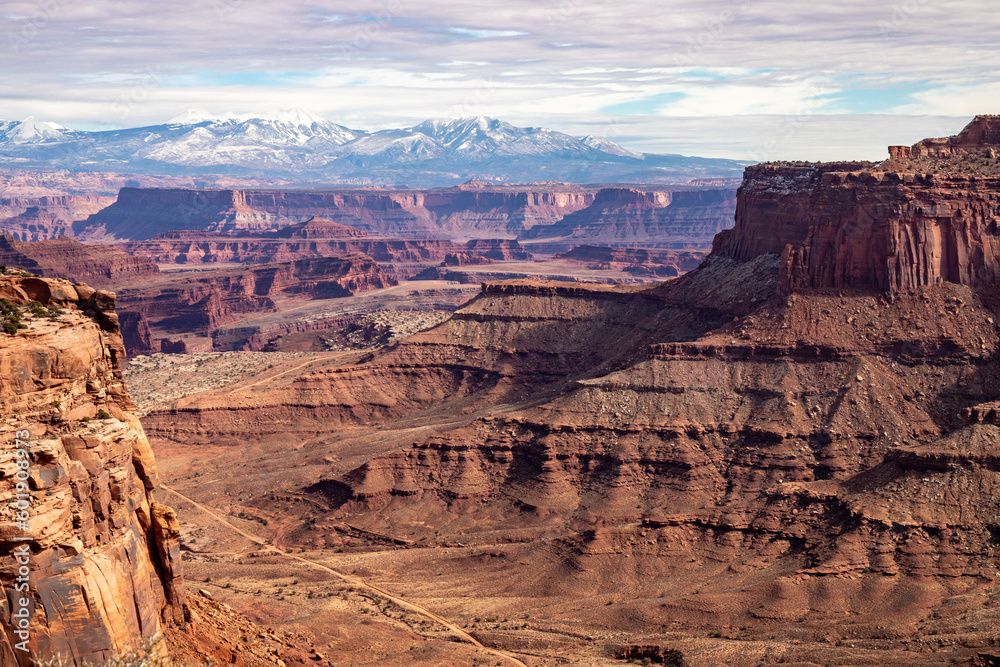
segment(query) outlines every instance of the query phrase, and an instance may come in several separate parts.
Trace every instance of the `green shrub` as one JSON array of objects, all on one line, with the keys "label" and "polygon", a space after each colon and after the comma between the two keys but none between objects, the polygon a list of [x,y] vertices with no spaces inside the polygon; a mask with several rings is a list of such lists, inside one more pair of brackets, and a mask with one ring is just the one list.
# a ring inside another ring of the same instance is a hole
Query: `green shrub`
[{"label": "green shrub", "polygon": [[14,303],[9,300],[4,298],[0,298],[0,324],[7,335],[14,335],[20,329],[27,328],[22,322],[20,309]]},{"label": "green shrub", "polygon": [[96,418],[100,420],[110,419],[111,415],[107,411],[102,408],[97,411]]}]

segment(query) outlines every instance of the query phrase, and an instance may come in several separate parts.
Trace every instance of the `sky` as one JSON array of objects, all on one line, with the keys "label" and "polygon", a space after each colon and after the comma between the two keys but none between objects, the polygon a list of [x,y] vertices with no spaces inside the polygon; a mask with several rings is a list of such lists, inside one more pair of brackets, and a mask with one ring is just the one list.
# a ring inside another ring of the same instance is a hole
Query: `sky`
[{"label": "sky", "polygon": [[957,133],[976,113],[1000,113],[1000,14],[992,0],[845,0],[823,3],[794,3],[783,0],[532,1],[359,0],[354,2],[229,0],[87,0],[0,1],[0,118],[15,121],[31,116],[77,129],[94,130],[159,124],[194,107],[215,114],[252,114],[299,106],[348,127],[367,130],[411,126],[425,119],[487,115],[521,126],[542,126],[576,135],[598,134],[634,150],[743,159],[880,159],[886,146]]}]

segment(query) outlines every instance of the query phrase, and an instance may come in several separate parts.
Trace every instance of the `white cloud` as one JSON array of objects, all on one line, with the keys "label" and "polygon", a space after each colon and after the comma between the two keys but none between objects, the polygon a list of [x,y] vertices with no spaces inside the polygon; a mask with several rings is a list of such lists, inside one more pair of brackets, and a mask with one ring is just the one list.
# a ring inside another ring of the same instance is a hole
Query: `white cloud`
[{"label": "white cloud", "polygon": [[[995,64],[1000,58],[1000,11],[980,0],[908,0],[894,4],[849,0],[819,5],[778,0],[640,0],[612,4],[591,0],[426,1],[408,4],[398,0],[316,0],[278,4],[260,0],[178,0],[167,4],[142,0],[93,0],[87,3],[6,0],[0,36],[0,117],[40,116],[69,126],[130,125],[162,121],[191,107],[252,113],[280,105],[308,107],[334,120],[360,127],[395,125],[465,110],[552,126],[600,124],[600,108],[680,93],[651,111],[671,118],[633,117],[637,147],[669,148],[689,141],[667,130],[678,116],[736,117],[731,126],[759,132],[766,122],[742,123],[737,116],[776,113],[775,124],[788,115],[836,110],[853,116],[851,85],[892,86],[911,91],[907,104],[882,110],[916,116],[963,116],[1000,110],[1000,84],[995,83]],[[822,123],[816,127],[838,129],[831,141],[862,151],[881,150],[882,141],[852,124],[855,136],[842,134],[845,126]],[[822,141],[801,129],[786,139],[791,145],[818,150]],[[859,119],[890,132],[893,126],[868,115]],[[837,108],[817,106],[816,96],[839,100]],[[281,80],[262,82],[261,72],[284,73]],[[694,138],[713,151],[708,137]]]},{"label": "white cloud", "polygon": [[893,111],[904,114],[928,112],[945,115],[970,116],[979,113],[997,113],[1000,108],[1000,83],[984,83],[980,84],[970,84],[948,85],[913,94],[918,103],[898,107]]}]

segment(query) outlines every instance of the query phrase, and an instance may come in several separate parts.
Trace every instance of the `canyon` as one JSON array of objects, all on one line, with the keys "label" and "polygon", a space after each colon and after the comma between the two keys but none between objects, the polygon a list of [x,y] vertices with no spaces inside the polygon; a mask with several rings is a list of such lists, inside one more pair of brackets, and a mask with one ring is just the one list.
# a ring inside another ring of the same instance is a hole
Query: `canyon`
[{"label": "canyon", "polygon": [[[35,617],[32,652],[98,661],[149,638],[175,657],[210,656],[236,664],[603,665],[648,658],[697,666],[774,664],[989,665],[1000,659],[1000,507],[997,503],[1000,389],[997,269],[1000,264],[1000,117],[980,115],[960,135],[892,148],[885,162],[768,163],[745,170],[734,205],[736,223],[704,247],[711,221],[695,221],[678,248],[577,247],[550,261],[552,272],[636,274],[637,284],[490,278],[511,270],[528,276],[538,245],[511,239],[380,239],[326,212],[308,210],[282,224],[221,194],[209,225],[124,242],[140,259],[118,262],[118,293],[7,267],[0,277],[7,333],[0,334],[4,422],[8,440],[27,438]],[[631,235],[664,223],[664,205],[639,188],[602,188],[565,228],[570,235],[618,209]],[[103,279],[95,249],[68,239],[32,244],[6,237],[4,250],[39,272],[57,270],[61,248],[77,269]],[[149,349],[187,349],[192,327],[224,349],[282,350],[137,356],[124,346],[123,332]],[[402,280],[359,248],[392,240],[383,250],[399,270],[425,264],[428,280]],[[5,605],[0,656],[15,665],[13,616]],[[484,278],[470,293],[439,281],[441,271]],[[1,484],[15,498],[18,448],[10,446]],[[0,530],[8,554],[22,534],[8,511]],[[402,305],[441,299],[437,313],[404,313]],[[343,334],[315,348],[312,326]],[[89,229],[111,240],[125,218]],[[4,560],[3,587],[14,581],[13,559]],[[326,302],[347,305],[324,316]]]},{"label": "canyon", "polygon": [[361,254],[348,254],[343,256],[302,259],[281,263],[254,265],[248,268],[233,268],[166,276],[152,281],[130,281],[130,287],[117,291],[121,312],[131,317],[126,331],[132,354],[152,350],[152,332],[165,337],[167,346],[179,344],[166,338],[175,334],[210,336],[222,326],[250,315],[278,311],[275,300],[284,297],[303,299],[338,299],[362,292],[390,287],[397,283],[372,258]]},{"label": "canyon", "polygon": [[[148,412],[142,420],[173,487],[201,503],[249,520],[252,529],[441,610],[482,643],[537,666],[571,658],[585,665],[679,650],[690,664],[989,664],[997,659],[998,589],[997,422],[1000,301],[995,285],[998,186],[980,160],[994,152],[996,118],[978,116],[963,135],[977,141],[942,140],[923,145],[962,145],[960,153],[908,157],[897,149],[885,163],[776,163],[749,168],[738,196],[735,227],[718,235],[705,262],[679,278],[655,285],[604,285],[535,280],[488,282],[446,321],[383,349],[311,353],[175,399]],[[218,591],[235,609],[266,609],[281,626],[321,622],[322,611],[254,594],[255,570],[237,559],[212,560],[231,550],[232,540],[194,518],[185,530],[200,545],[191,567],[234,584]]]},{"label": "canyon", "polygon": [[[461,186],[424,190],[390,190],[377,188],[325,190],[210,190],[122,188],[115,203],[73,225],[74,234],[83,240],[107,242],[145,241],[165,232],[204,232],[232,234],[268,234],[316,216],[381,237],[437,239],[511,238],[559,223],[567,216],[591,207],[600,193],[599,212],[586,220],[593,229],[611,222],[615,215],[636,209],[637,220],[603,232],[602,240],[657,242],[680,232],[679,242],[708,244],[712,235],[709,229],[727,227],[735,204],[731,187],[659,186],[642,190],[618,190],[568,184],[498,185],[474,181]],[[619,198],[618,192],[632,193]]]}]

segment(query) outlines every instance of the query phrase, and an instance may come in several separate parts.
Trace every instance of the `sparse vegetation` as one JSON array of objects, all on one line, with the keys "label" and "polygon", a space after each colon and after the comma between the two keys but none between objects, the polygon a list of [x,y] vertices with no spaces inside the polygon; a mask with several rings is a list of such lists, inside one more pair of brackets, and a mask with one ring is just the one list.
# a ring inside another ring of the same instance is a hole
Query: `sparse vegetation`
[{"label": "sparse vegetation", "polygon": [[[82,662],[85,667],[212,667],[218,663],[210,658],[207,662],[196,665],[179,665],[164,656],[159,655],[152,644],[147,644],[139,648],[114,656],[102,663]],[[61,656],[50,659],[37,659],[32,663],[38,667],[74,667],[78,664],[74,660]]]},{"label": "sparse vegetation", "polygon": [[4,333],[10,335],[14,335],[20,329],[24,329],[27,327],[22,322],[20,309],[12,302],[4,298],[0,298],[0,320]]},{"label": "sparse vegetation", "polygon": [[96,418],[99,420],[111,419],[111,415],[106,411],[102,408],[97,411]]}]

